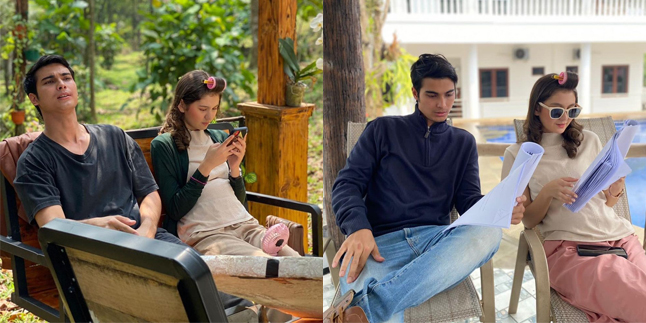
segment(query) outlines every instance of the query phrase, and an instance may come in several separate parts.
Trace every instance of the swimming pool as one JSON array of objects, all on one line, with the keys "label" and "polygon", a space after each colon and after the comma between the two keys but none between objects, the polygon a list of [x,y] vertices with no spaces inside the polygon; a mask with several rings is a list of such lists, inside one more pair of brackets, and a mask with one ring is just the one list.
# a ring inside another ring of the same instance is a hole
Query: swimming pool
[{"label": "swimming pool", "polygon": [[[628,197],[632,222],[635,225],[643,228],[645,224],[646,204],[646,156],[639,158],[630,158],[626,160],[627,164],[631,167],[632,171],[626,178],[626,189]],[[516,143],[516,137],[513,125],[498,125],[494,126],[478,126],[479,131],[483,134],[487,142],[508,143]],[[646,143],[646,119],[635,120],[640,124],[640,132],[633,138],[633,143]],[[615,121],[615,127],[618,129],[623,126],[623,121]]]}]

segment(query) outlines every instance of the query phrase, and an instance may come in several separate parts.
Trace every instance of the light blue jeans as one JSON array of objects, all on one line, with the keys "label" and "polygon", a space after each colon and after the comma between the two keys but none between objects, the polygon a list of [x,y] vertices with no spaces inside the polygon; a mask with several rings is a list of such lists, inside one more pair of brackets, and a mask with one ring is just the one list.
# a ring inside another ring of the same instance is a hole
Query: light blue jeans
[{"label": "light blue jeans", "polygon": [[404,309],[419,305],[439,293],[455,286],[461,282],[472,272],[486,263],[498,250],[502,236],[502,229],[479,226],[459,226],[443,233],[441,232],[447,226],[421,226],[392,232],[375,238],[380,253],[385,259],[383,263],[376,262],[371,255],[355,282],[348,284],[345,276],[340,278],[340,286],[342,295],[352,288],[356,293],[351,306],[360,306],[365,312],[370,322],[404,322]]}]

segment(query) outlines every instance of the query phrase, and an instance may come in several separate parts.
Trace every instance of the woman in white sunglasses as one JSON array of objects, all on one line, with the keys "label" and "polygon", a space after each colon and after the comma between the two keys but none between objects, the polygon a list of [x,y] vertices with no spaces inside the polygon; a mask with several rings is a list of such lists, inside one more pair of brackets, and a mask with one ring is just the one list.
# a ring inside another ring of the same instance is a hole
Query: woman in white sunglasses
[{"label": "woman in white sunglasses", "polygon": [[[546,150],[524,193],[527,198],[523,222],[526,228],[537,227],[545,238],[544,245],[548,263],[551,287],[556,290],[565,301],[584,311],[591,322],[643,322],[646,317],[646,256],[630,222],[616,214],[612,208],[624,193],[624,182],[623,178],[595,196],[577,213],[570,212],[564,205],[573,203],[578,196],[571,189],[603,147],[597,135],[585,129],[575,121],[581,111],[576,90],[578,76],[574,73],[565,72],[560,74],[549,74],[542,77],[535,83],[530,96],[528,112],[524,127],[524,137],[505,151],[502,178],[508,175],[522,141],[536,142]],[[593,250],[588,253],[582,245],[590,245],[613,249],[614,254]],[[577,245],[582,249],[579,255]],[[586,254],[600,254],[594,257]],[[626,258],[616,254],[623,254]]]}]

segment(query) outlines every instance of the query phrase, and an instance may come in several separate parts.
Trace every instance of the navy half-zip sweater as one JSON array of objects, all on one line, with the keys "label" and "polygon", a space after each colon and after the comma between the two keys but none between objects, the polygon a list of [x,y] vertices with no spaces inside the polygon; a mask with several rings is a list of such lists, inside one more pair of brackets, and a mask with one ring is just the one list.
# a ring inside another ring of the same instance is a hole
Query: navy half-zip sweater
[{"label": "navy half-zip sweater", "polygon": [[361,229],[371,229],[374,237],[405,228],[427,225],[450,225],[450,212],[454,206],[461,215],[482,198],[479,176],[477,148],[475,138],[465,130],[452,127],[445,122],[435,123],[429,127],[423,114],[417,109],[412,115],[381,117],[369,122],[349,156],[345,167],[339,173],[332,190],[332,204],[338,226],[345,235],[349,235]]}]

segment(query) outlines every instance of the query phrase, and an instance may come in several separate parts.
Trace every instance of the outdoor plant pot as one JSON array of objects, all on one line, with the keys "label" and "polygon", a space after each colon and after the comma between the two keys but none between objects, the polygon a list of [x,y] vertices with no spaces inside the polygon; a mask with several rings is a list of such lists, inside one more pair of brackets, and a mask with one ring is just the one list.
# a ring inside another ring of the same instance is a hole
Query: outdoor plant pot
[{"label": "outdoor plant pot", "polygon": [[11,111],[11,115],[12,121],[15,125],[19,125],[23,124],[25,117],[25,112],[24,110],[21,110],[17,111]]},{"label": "outdoor plant pot", "polygon": [[307,86],[301,82],[291,83],[286,84],[286,106],[298,107],[301,105],[303,98],[304,92]]}]

